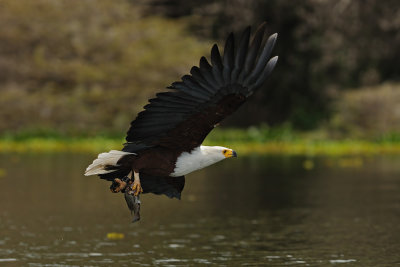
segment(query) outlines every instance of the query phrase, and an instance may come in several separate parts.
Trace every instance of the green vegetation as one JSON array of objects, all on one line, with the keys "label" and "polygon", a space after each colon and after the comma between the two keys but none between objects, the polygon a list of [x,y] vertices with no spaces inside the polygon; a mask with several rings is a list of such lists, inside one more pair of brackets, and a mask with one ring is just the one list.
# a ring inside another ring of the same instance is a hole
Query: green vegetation
[{"label": "green vegetation", "polygon": [[361,138],[378,139],[398,141],[400,130],[400,83],[385,83],[381,85],[365,87],[357,90],[349,90],[340,94],[334,104],[335,113],[332,117],[323,127],[329,132],[331,137],[342,138],[351,137],[357,139]]},{"label": "green vegetation", "polygon": [[[323,134],[314,132],[312,133],[299,133],[293,132],[290,128],[272,129],[264,126],[259,128],[253,127],[246,129],[215,129],[206,140],[205,145],[220,145],[229,147],[237,150],[240,155],[263,154],[292,155],[300,155],[315,156],[319,155],[334,156],[346,156],[390,154],[400,154],[400,135],[396,136],[383,136],[379,139],[371,140],[362,139],[356,140],[337,140],[322,138]],[[82,137],[69,137],[51,133],[46,137],[43,132],[42,135],[33,137],[31,134],[25,135],[3,136],[0,140],[0,153],[13,152],[27,152],[38,153],[61,152],[92,153],[97,153],[114,149],[121,149],[124,141],[122,136],[108,135],[104,135],[96,137],[80,136]]]}]

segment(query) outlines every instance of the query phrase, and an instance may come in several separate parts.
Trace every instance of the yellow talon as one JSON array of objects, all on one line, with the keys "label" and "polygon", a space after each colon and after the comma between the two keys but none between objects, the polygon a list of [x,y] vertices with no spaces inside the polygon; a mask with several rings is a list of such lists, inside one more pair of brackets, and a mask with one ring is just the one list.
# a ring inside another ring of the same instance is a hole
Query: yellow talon
[{"label": "yellow talon", "polygon": [[132,188],[132,192],[133,191],[135,196],[136,196],[143,192],[143,190],[140,183],[138,183],[134,182],[131,188]]},{"label": "yellow talon", "polygon": [[135,196],[138,196],[141,192],[142,194],[143,190],[140,183],[139,173],[135,171],[134,172],[134,179],[132,187],[131,185],[132,191],[133,191]]}]

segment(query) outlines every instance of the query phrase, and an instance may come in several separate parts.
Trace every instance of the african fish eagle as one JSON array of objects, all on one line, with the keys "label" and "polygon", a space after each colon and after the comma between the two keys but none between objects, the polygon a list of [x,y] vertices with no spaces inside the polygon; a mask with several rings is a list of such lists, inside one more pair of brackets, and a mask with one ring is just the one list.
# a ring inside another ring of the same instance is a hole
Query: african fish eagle
[{"label": "african fish eagle", "polygon": [[229,35],[226,41],[222,58],[216,43],[211,49],[211,65],[205,57],[201,57],[199,67],[195,66],[191,68],[190,75],[184,75],[181,81],[172,83],[169,87],[170,91],[158,93],[144,108],[131,123],[122,151],[112,150],[106,153],[101,153],[86,170],[85,175],[98,175],[102,178],[113,182],[111,188],[112,192],[123,192],[127,190],[137,197],[141,193],[164,194],[171,198],[180,198],[185,182],[185,175],[213,164],[224,159],[238,156],[234,150],[219,146],[203,146],[202,143],[211,130],[222,120],[236,110],[262,85],[277,63],[278,56],[270,58],[271,53],[277,38],[276,33],[268,37],[265,33],[265,22],[257,30],[250,43],[250,27],[246,28],[236,44],[233,33]]}]

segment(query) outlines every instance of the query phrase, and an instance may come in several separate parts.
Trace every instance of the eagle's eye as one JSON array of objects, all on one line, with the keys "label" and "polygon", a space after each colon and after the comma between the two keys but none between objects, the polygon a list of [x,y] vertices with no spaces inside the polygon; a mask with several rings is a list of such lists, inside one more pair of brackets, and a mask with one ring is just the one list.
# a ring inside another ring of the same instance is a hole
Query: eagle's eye
[{"label": "eagle's eye", "polygon": [[227,151],[228,150],[223,150],[223,154],[225,154]]}]

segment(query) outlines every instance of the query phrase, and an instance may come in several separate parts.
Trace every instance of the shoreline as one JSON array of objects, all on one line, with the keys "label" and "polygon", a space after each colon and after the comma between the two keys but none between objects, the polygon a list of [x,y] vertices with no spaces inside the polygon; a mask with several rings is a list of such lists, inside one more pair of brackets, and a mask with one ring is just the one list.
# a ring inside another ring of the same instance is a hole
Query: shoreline
[{"label": "shoreline", "polygon": [[[298,155],[313,156],[347,156],[394,155],[400,155],[400,142],[383,141],[379,142],[360,140],[311,140],[302,138],[294,140],[247,141],[239,140],[241,141],[228,140],[222,141],[215,140],[205,141],[204,145],[217,145],[229,147],[237,151],[239,155],[250,155],[254,154],[261,155],[283,155],[294,156]],[[118,138],[106,138],[102,137],[90,138],[55,138],[33,137],[19,140],[4,138],[0,138],[0,153],[62,153],[66,152],[77,153],[98,153],[115,149],[120,150],[124,141]]]}]

